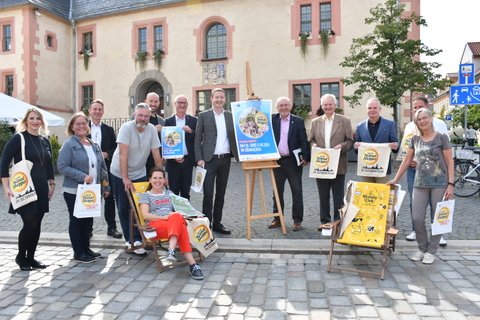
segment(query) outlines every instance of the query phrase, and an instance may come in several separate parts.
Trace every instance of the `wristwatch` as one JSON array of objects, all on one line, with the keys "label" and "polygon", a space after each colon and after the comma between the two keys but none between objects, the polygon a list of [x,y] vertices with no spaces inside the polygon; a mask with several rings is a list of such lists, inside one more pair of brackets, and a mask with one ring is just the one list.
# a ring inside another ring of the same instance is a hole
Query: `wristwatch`
[{"label": "wristwatch", "polygon": [[455,184],[450,182],[448,182],[448,185],[455,186]]}]

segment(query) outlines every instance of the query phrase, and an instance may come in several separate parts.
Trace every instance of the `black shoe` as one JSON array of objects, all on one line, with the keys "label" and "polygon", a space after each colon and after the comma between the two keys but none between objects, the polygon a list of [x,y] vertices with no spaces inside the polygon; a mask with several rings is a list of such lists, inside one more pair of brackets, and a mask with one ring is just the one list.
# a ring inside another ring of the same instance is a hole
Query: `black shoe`
[{"label": "black shoe", "polygon": [[29,261],[30,265],[33,269],[45,269],[47,266],[44,264],[34,259],[33,259]]},{"label": "black shoe", "polygon": [[119,239],[122,237],[122,234],[117,231],[116,228],[109,228],[107,231],[107,236],[110,236],[114,238]]},{"label": "black shoe", "polygon": [[22,271],[29,271],[33,270],[33,269],[29,262],[24,258],[25,259],[20,259],[17,257],[16,256],[15,261]]},{"label": "black shoe", "polygon": [[101,254],[93,251],[91,249],[87,249],[89,250],[86,250],[86,254],[89,256],[94,258],[101,257]]},{"label": "black shoe", "polygon": [[78,257],[74,257],[73,261],[85,263],[90,263],[95,262],[95,258],[87,255],[85,255]]},{"label": "black shoe", "polygon": [[218,232],[222,234],[229,234],[227,235],[231,234],[231,231],[225,228],[223,225],[219,224],[220,225],[214,225],[213,227],[213,231]]},{"label": "black shoe", "polygon": [[197,264],[192,264],[194,265],[190,265],[190,273],[193,279],[197,280],[201,280],[204,279],[204,276],[199,265]]}]

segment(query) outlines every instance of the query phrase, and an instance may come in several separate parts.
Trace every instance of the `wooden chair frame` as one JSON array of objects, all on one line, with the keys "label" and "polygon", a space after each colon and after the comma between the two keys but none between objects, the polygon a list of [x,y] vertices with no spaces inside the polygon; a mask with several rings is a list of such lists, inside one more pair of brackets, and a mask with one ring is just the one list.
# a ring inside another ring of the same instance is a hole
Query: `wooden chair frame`
[{"label": "wooden chair frame", "polygon": [[[370,275],[379,276],[384,281],[387,258],[387,255],[395,250],[395,239],[399,232],[395,227],[396,225],[396,213],[392,207],[392,209],[390,224],[385,230],[385,240],[381,247],[364,246],[356,244],[339,243],[338,241],[343,220],[343,217],[337,221],[325,224],[321,227],[327,229],[332,229],[332,234],[331,239],[330,250],[328,258],[328,264],[327,269],[328,273],[332,269],[351,272],[355,272]],[[334,253],[334,247],[336,243],[349,246],[361,248],[380,250],[382,254],[381,272],[366,271],[358,269],[336,266],[332,266],[332,262]],[[391,187],[395,190],[395,185]],[[396,193],[394,201],[396,203]]]},{"label": "wooden chair frame", "polygon": [[[184,260],[173,263],[164,264],[159,255],[157,245],[166,252],[168,250],[161,245],[164,243],[169,243],[169,239],[163,239],[157,240],[153,238],[147,238],[144,232],[154,232],[155,228],[146,225],[145,221],[142,216],[138,202],[134,200],[134,197],[131,190],[126,192],[131,209],[130,210],[130,243],[134,244],[134,227],[137,227],[142,239],[142,245],[136,246],[130,245],[132,246],[124,251],[130,253],[131,253],[135,250],[142,248],[148,249],[152,248],[155,259],[158,272],[163,272],[164,269],[171,268],[180,265],[188,264],[188,260]],[[140,190],[149,184],[147,182],[143,182],[134,184],[137,190]],[[196,261],[204,261],[204,256],[197,249],[198,257],[194,257]]]}]

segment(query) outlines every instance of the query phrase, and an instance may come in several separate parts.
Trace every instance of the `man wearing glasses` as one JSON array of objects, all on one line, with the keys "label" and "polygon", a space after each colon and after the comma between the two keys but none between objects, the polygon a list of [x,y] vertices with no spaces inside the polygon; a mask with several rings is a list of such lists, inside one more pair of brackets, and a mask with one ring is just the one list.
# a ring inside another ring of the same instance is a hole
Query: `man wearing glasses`
[{"label": "man wearing glasses", "polygon": [[185,95],[180,95],[175,98],[174,103],[176,110],[176,114],[166,119],[164,124],[167,126],[174,126],[181,127],[185,132],[184,155],[182,158],[174,159],[168,159],[166,163],[166,169],[168,176],[169,187],[172,192],[185,198],[190,199],[190,187],[192,183],[192,172],[195,165],[194,143],[195,137],[195,132],[197,124],[197,117],[186,114],[188,107],[188,99]]},{"label": "man wearing glasses", "polygon": [[[117,138],[117,147],[114,153],[111,166],[112,184],[112,188],[116,202],[121,225],[125,239],[127,247],[130,247],[129,212],[130,207],[126,193],[128,189],[135,190],[133,183],[138,182],[148,182],[145,164],[149,155],[152,152],[155,167],[162,167],[162,159],[159,151],[160,143],[156,127],[149,123],[150,111],[148,104],[144,103],[140,103],[135,108],[135,119],[122,125]],[[134,247],[142,244],[140,235],[137,228],[134,228]],[[145,249],[141,248],[134,251],[137,255],[146,253]]]}]

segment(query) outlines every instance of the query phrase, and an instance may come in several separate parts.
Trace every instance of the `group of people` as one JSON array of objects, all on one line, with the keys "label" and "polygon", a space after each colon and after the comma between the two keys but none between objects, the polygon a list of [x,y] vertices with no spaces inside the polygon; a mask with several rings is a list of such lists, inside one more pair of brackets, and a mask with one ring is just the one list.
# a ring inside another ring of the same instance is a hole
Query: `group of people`
[{"label": "group of people", "polygon": [[[310,160],[310,147],[341,149],[336,179],[316,179],[319,197],[320,219],[319,231],[324,230],[324,224],[340,219],[339,209],[342,207],[345,190],[345,175],[347,171],[347,154],[353,147],[356,152],[362,143],[386,143],[393,153],[398,153],[400,145],[394,122],[381,116],[381,105],[379,100],[375,98],[369,99],[366,104],[368,119],[356,125],[356,135],[354,139],[350,119],[335,112],[337,101],[335,95],[327,94],[322,96],[320,101],[323,114],[314,119],[307,137],[304,122],[300,117],[291,114],[292,104],[289,98],[281,97],[276,102],[277,113],[272,116],[272,126],[280,156],[278,163],[281,167],[273,169],[283,214],[284,204],[283,197],[285,182],[289,181],[292,197],[292,209],[293,231],[301,230],[304,211],[302,185],[302,169]],[[448,133],[444,122],[434,117],[428,108],[428,99],[420,96],[413,101],[413,120],[406,128],[413,126],[416,133],[408,142],[406,155],[393,179],[389,181],[393,166],[390,160],[385,177],[362,177],[363,181],[377,183],[396,184],[406,171],[410,198],[410,211],[412,218],[412,232],[407,236],[407,240],[417,241],[419,250],[410,258],[415,261],[421,261],[426,264],[432,264],[439,245],[446,245],[446,241],[439,235],[428,237],[426,226],[426,209],[430,203],[432,220],[437,202],[452,198],[454,185],[452,151]],[[268,229],[281,227],[279,218],[275,217]],[[294,153],[296,149],[301,149],[301,162],[298,166]],[[330,208],[330,193],[333,198],[333,219]],[[277,203],[274,196],[273,210],[278,213]]]},{"label": "group of people", "polygon": [[[184,218],[175,212],[169,196],[173,193],[189,199],[193,168],[197,165],[206,169],[203,191],[202,213],[210,220],[213,232],[232,234],[221,222],[232,157],[238,160],[232,113],[224,109],[226,95],[223,89],[215,88],[210,97],[212,108],[199,114],[198,118],[187,114],[188,98],[182,94],[174,99],[175,114],[165,120],[158,115],[159,97],[156,93],[148,93],[145,102],[136,106],[133,120],[122,125],[116,138],[112,128],[101,121],[104,111],[102,100],[94,100],[89,107],[89,118],[82,112],[73,115],[67,125],[68,139],[61,148],[57,164],[59,172],[65,176],[62,190],[69,214],[69,233],[75,261],[86,263],[93,262],[102,255],[89,249],[94,218],[77,218],[73,215],[78,184],[100,183],[105,201],[105,218],[107,222],[107,235],[121,239],[115,223],[115,203],[127,248],[138,254],[145,254],[138,228],[130,236],[128,190],[135,190],[134,182],[150,182],[149,191],[140,198],[141,213],[146,221],[157,230],[157,236],[171,240],[167,260],[176,261],[175,248],[177,244],[190,265],[190,273],[194,279],[203,279],[202,271],[193,258]],[[303,119],[290,113],[293,105],[288,97],[279,97],[276,102],[277,113],[272,115],[272,128],[280,156],[279,167],[273,170],[280,203],[283,214],[285,182],[289,183],[292,195],[293,231],[301,231],[304,213],[302,182],[302,169],[310,162],[310,147],[341,149],[336,179],[316,179],[320,203],[320,231],[324,224],[331,222],[330,192],[333,198],[333,221],[340,219],[339,210],[343,203],[348,150],[359,147],[360,142],[387,143],[393,152],[398,152],[399,146],[394,122],[380,116],[381,106],[378,99],[368,99],[367,104],[368,119],[357,125],[357,134],[354,140],[350,119],[336,112],[337,103],[335,95],[327,94],[321,97],[321,107],[324,114],[314,119],[308,137]],[[425,214],[428,204],[433,208],[442,197],[448,199],[453,196],[453,166],[449,139],[428,109],[428,100],[418,97],[414,102],[414,121],[410,124],[415,126],[418,134],[409,141],[406,155],[394,179],[388,181],[391,170],[390,163],[386,178],[364,181],[390,184],[397,183],[403,174],[407,172],[411,204],[412,222],[420,250],[411,257],[426,263],[432,263],[442,236],[428,237],[425,225]],[[47,134],[47,125],[39,109],[31,108],[17,126],[17,133],[22,134],[26,140],[25,151],[27,159],[33,162],[32,177],[39,199],[14,211],[11,206],[9,212],[19,214],[25,224],[19,234],[19,251],[15,261],[23,271],[47,267],[34,258],[44,214],[49,211],[49,202],[55,189],[55,180],[50,142],[41,134]],[[180,126],[185,132],[184,157],[166,160],[162,160],[160,139],[163,126]],[[4,149],[1,165],[1,178],[8,199],[14,196],[9,188],[9,165],[12,160],[19,162],[21,155],[19,135],[14,135]],[[280,219],[276,217],[267,228],[272,229],[280,227]],[[294,151],[300,149],[301,153],[299,166]],[[280,212],[274,195],[273,211]]]}]

